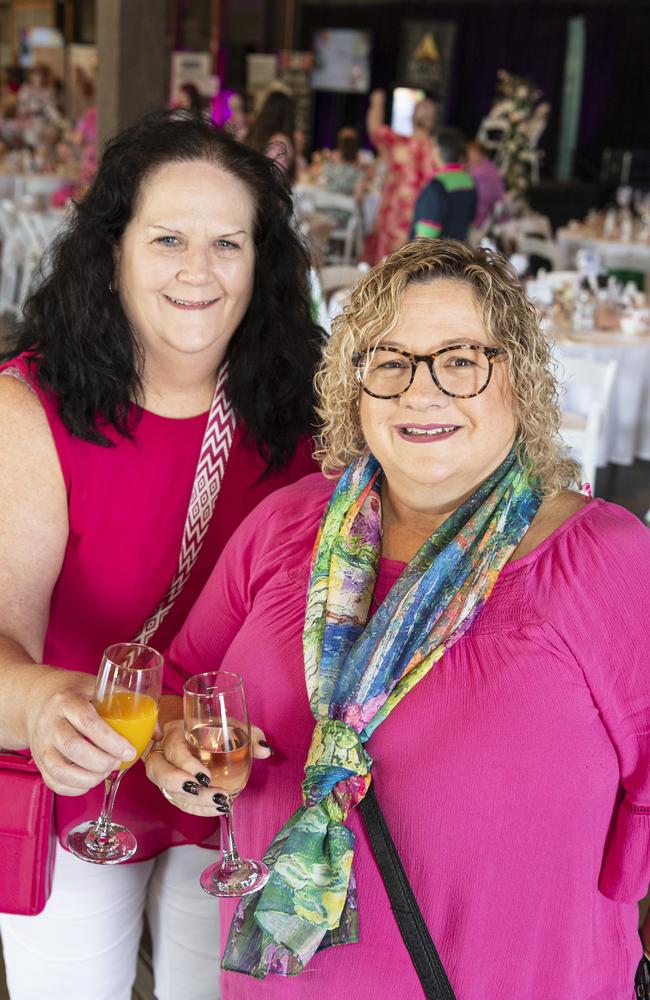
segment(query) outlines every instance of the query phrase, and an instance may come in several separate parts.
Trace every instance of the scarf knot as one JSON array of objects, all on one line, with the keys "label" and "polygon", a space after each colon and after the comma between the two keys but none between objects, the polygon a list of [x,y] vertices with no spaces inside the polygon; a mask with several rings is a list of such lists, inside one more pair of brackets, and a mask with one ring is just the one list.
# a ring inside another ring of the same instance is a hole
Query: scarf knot
[{"label": "scarf knot", "polygon": [[357,731],[345,721],[327,718],[316,723],[305,767],[305,778],[302,784],[304,806],[310,807],[322,802],[330,818],[339,822],[344,821],[350,809],[357,805],[365,795],[370,783],[370,771],[372,760],[365,750]]}]

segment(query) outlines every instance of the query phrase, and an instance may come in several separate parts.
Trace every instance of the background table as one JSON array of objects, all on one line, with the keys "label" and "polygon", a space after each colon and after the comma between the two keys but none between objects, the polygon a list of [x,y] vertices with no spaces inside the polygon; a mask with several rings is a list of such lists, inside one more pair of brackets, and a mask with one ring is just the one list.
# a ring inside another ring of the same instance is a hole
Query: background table
[{"label": "background table", "polygon": [[[598,459],[599,468],[611,462],[624,465],[632,465],[636,458],[650,460],[650,337],[636,337],[595,330],[586,334],[553,334],[553,356],[560,366],[563,356],[583,357],[603,361],[616,360],[617,368],[604,435]],[[566,403],[571,408],[570,390],[567,390]],[[561,366],[558,374],[561,381]]]},{"label": "background table", "polygon": [[645,288],[650,291],[650,245],[643,243],[625,243],[620,241],[597,238],[580,228],[575,229],[563,228],[557,230],[556,235],[558,251],[558,268],[563,270],[574,268],[576,252],[583,249],[596,253],[600,256],[604,266],[609,270],[639,271],[645,273]]}]

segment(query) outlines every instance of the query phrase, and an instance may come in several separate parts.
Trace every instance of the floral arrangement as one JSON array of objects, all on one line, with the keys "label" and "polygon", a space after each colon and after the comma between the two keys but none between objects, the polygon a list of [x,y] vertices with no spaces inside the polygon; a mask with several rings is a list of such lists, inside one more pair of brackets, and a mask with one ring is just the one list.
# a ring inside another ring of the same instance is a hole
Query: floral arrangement
[{"label": "floral arrangement", "polygon": [[523,195],[529,183],[529,165],[523,155],[535,147],[547,121],[550,105],[542,101],[543,94],[529,79],[509,73],[501,68],[497,73],[496,96],[488,117],[491,125],[498,122],[503,124],[497,157],[507,190],[515,197]]}]

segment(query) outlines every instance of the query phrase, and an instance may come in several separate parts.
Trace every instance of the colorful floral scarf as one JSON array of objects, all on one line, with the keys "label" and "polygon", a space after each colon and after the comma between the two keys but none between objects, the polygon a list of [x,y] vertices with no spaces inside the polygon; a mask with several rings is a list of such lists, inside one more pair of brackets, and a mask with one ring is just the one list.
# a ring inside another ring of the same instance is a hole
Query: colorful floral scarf
[{"label": "colorful floral scarf", "polygon": [[368,623],[381,549],[381,467],[369,453],[347,467],[325,511],[313,552],[303,640],[307,689],[316,724],[305,768],[302,806],[275,836],[264,858],[273,871],[264,890],[241,900],[233,920],[222,964],[223,968],[262,978],[269,973],[300,974],[316,951],[331,945],[359,940],[353,865],[354,835],[344,824],[348,811],[362,799],[369,785],[372,760],[363,746],[380,723],[471,625],[538,510],[541,496],[530,487],[526,470],[517,461],[514,445],[506,459],[463,505],[447,519],[414,556]]}]

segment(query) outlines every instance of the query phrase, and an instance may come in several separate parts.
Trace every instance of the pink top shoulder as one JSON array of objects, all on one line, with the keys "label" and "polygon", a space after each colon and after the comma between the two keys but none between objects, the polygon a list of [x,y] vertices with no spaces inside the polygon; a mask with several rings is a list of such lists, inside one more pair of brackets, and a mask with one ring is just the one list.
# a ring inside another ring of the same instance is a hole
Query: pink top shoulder
[{"label": "pink top shoulder", "polygon": [[[507,566],[475,624],[378,729],[369,743],[378,797],[425,918],[459,1000],[570,1000],[630,1000],[640,951],[636,901],[645,894],[650,876],[650,687],[648,621],[650,614],[650,532],[623,509],[594,499],[529,555]],[[238,845],[251,856],[261,856],[275,833],[300,803],[300,782],[314,724],[306,696],[301,644],[310,555],[319,520],[333,486],[313,475],[265,500],[235,534],[170,652],[189,670],[198,671],[217,662],[244,675],[253,719],[277,752],[268,762],[258,762],[237,807]],[[289,980],[271,976],[261,983],[232,973],[222,975],[223,1000],[323,1000],[344,995],[393,1000],[398,982],[400,1000],[421,1000],[422,990],[400,937],[359,816],[353,812],[348,823],[356,835],[355,864],[359,889],[360,943],[317,953],[304,976]],[[382,600],[403,566],[383,561],[375,597]],[[232,906],[224,903],[223,934],[227,932]]]},{"label": "pink top shoulder", "polygon": [[[2,367],[17,368],[37,394],[43,406],[56,447],[68,495],[69,537],[60,574],[53,591],[43,656],[45,663],[95,674],[103,651],[110,643],[133,638],[165,593],[176,571],[184,523],[208,413],[185,419],[170,419],[137,408],[138,419],[130,441],[109,428],[106,433],[115,446],[102,447],[73,436],[61,422],[57,397],[37,384],[28,357],[23,355]],[[287,469],[260,481],[265,465],[239,426],[235,435],[215,512],[190,579],[150,643],[162,651],[183,621],[209,575],[220,552],[242,519],[269,493],[315,469],[306,440]],[[146,777],[139,762],[120,788],[119,814],[137,836],[139,849],[135,860],[143,860],[174,844],[202,841],[214,828],[214,822],[188,816],[168,804]],[[96,788],[85,796],[57,798],[58,829],[62,841],[71,826],[98,813],[102,791]],[[180,691],[179,677],[170,671],[165,679],[166,690]]]}]

